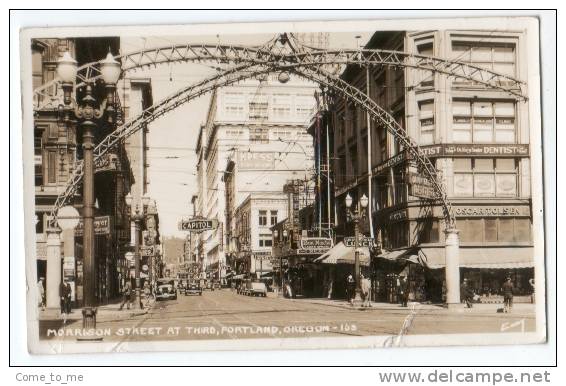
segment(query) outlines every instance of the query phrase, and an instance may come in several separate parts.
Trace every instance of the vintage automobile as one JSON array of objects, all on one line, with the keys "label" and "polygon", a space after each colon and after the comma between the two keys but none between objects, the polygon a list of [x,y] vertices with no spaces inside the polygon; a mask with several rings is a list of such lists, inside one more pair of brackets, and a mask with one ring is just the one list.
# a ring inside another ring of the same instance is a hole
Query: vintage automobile
[{"label": "vintage automobile", "polygon": [[243,282],[239,293],[248,296],[257,296],[266,297],[267,293],[267,288],[264,282],[254,281],[248,279]]},{"label": "vintage automobile", "polygon": [[185,288],[185,295],[187,296],[193,294],[197,294],[201,296],[202,294],[202,289],[198,281],[191,281],[189,282],[188,282]]},{"label": "vintage automobile", "polygon": [[177,300],[177,291],[175,287],[174,280],[172,279],[158,279],[156,289],[156,300],[165,300],[172,299]]}]

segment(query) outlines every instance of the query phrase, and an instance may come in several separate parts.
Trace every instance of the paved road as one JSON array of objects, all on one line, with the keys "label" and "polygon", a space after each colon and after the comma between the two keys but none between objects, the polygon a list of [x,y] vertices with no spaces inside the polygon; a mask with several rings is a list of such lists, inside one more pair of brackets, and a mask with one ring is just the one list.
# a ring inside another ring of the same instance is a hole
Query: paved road
[{"label": "paved road", "polygon": [[[305,300],[294,300],[269,297],[264,298],[239,295],[227,289],[213,291],[205,291],[202,296],[195,295],[189,296],[180,295],[177,300],[156,302],[148,314],[123,320],[104,321],[97,323],[97,328],[111,333],[104,340],[132,341],[249,338],[327,336],[347,336],[455,333],[500,332],[502,323],[512,323],[524,320],[525,331],[534,331],[535,323],[534,314],[529,316],[508,314],[488,314],[468,311],[450,312],[443,310],[397,308],[358,310],[324,304],[318,304]],[[521,323],[507,330],[511,332],[518,332],[523,324]],[[81,328],[80,322],[75,322],[66,328]]]}]

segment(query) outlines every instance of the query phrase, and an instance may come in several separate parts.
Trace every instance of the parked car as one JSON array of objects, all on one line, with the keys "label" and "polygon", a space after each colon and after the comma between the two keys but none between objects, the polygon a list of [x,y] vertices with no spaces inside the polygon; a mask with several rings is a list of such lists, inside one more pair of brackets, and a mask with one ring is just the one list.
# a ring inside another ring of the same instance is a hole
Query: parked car
[{"label": "parked car", "polygon": [[157,281],[156,300],[164,300],[172,299],[177,300],[177,291],[175,287],[174,280],[172,279],[158,279]]},{"label": "parked car", "polygon": [[259,296],[266,297],[267,293],[267,288],[265,283],[257,281],[252,281],[251,279],[247,279],[242,283],[242,287],[240,289],[240,294],[251,296]]},{"label": "parked car", "polygon": [[191,282],[187,283],[185,290],[185,295],[187,296],[193,294],[198,294],[200,297],[202,294],[202,289],[198,281],[189,281]]}]

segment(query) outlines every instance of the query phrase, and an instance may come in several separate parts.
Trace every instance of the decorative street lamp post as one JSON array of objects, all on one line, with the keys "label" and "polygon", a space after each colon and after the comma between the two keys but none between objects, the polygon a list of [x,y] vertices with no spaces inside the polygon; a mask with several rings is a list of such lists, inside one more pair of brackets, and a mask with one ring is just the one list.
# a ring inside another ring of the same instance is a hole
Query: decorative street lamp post
[{"label": "decorative street lamp post", "polygon": [[359,247],[360,243],[359,236],[359,222],[365,217],[369,199],[365,194],[360,198],[359,205],[362,208],[355,208],[353,212],[351,208],[353,200],[349,193],[345,198],[345,202],[347,210],[347,215],[349,220],[354,222],[355,240],[355,262],[354,267],[355,289],[355,293],[354,304],[360,304],[362,300],[361,297],[360,264],[359,257]]},{"label": "decorative street lamp post", "polygon": [[135,271],[135,294],[134,309],[139,308],[139,309],[143,308],[141,301],[141,290],[140,271],[141,255],[140,250],[142,225],[141,225],[145,218],[146,211],[150,201],[150,197],[144,194],[141,199],[142,208],[140,213],[140,207],[139,203],[135,203],[135,211],[133,204],[133,198],[130,192],[125,198],[126,204],[130,207],[131,211],[130,217],[135,225],[134,238],[134,245],[135,249],[134,253]]},{"label": "decorative street lamp post", "polygon": [[115,86],[121,74],[121,66],[109,52],[106,59],[100,62],[100,71],[107,90],[107,99],[100,102],[96,100],[93,90],[94,83],[85,83],[85,93],[79,105],[74,99],[72,95],[77,75],[77,61],[66,51],[62,58],[58,59],[57,72],[62,81],[63,99],[64,105],[59,107],[62,120],[67,123],[71,122],[71,113],[77,118],[79,125],[83,131],[83,168],[84,172],[83,183],[83,222],[84,226],[83,245],[84,256],[83,267],[83,289],[84,297],[83,324],[88,320],[95,324],[96,307],[95,280],[96,257],[95,252],[94,211],[94,132],[98,127],[97,121],[106,115],[107,122],[112,125],[115,121],[114,98]]}]

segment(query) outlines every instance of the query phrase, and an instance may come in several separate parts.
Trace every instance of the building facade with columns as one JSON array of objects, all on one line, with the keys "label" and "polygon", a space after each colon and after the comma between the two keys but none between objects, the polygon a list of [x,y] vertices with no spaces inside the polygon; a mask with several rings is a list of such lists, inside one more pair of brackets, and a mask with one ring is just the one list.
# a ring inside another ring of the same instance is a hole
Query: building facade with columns
[{"label": "building facade with columns", "polygon": [[[336,100],[327,113],[332,123],[334,144],[335,206],[338,236],[350,236],[352,228],[346,217],[345,198],[348,193],[354,198],[354,206],[363,193],[370,197],[370,215],[361,224],[364,234],[373,236],[381,250],[373,260],[375,299],[395,301],[395,282],[398,275],[409,276],[413,300],[446,301],[447,281],[466,278],[476,293],[486,299],[497,298],[501,292],[501,284],[510,275],[519,295],[529,295],[533,289],[529,282],[534,276],[531,200],[529,115],[526,102],[508,94],[460,79],[417,69],[384,67],[371,72],[352,65],[343,72],[342,79],[369,93],[374,101],[391,114],[416,142],[441,173],[456,220],[460,248],[457,268],[447,269],[446,245],[451,243],[446,237],[443,212],[440,206],[431,204],[432,187],[417,171],[415,162],[384,127],[368,121],[363,110],[342,100]],[[377,32],[365,47],[396,50],[457,60],[483,67],[521,79],[527,79],[527,55],[524,31],[499,31],[495,33],[447,30]]]}]

